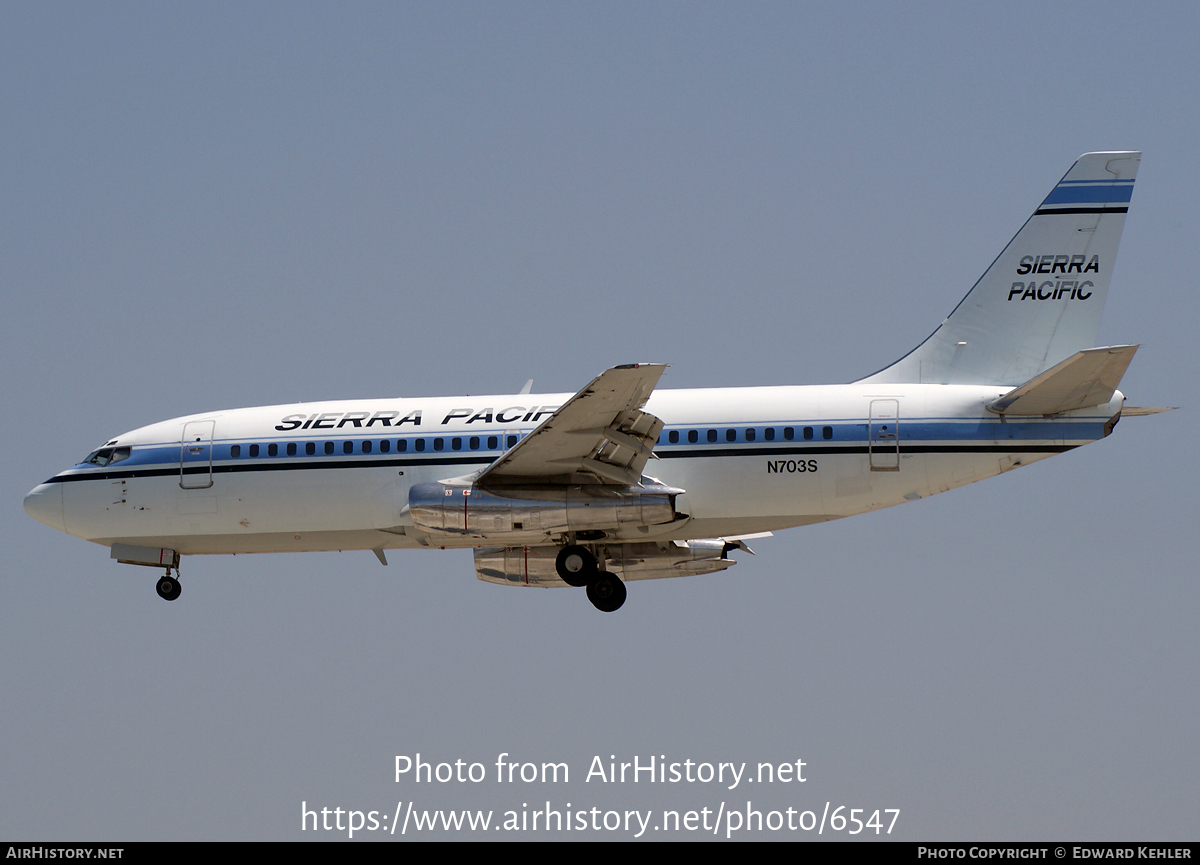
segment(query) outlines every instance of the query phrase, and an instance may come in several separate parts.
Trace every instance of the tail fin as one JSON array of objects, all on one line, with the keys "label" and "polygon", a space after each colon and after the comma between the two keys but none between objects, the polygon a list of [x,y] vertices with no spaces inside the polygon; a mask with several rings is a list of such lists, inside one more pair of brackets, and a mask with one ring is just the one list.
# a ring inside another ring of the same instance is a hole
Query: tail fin
[{"label": "tail fin", "polygon": [[936,331],[903,359],[860,381],[869,382],[1011,385],[1027,381],[1080,350],[1094,345],[1140,157],[1140,152],[1097,152],[1082,155],[1048,195],[980,279]]}]

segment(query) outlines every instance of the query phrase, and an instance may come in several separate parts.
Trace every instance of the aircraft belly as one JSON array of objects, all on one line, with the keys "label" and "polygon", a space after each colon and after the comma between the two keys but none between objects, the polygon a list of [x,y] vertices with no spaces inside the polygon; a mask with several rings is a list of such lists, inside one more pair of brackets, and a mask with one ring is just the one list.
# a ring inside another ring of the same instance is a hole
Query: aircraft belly
[{"label": "aircraft belly", "polygon": [[[63,484],[64,515],[68,532],[95,542],[167,547],[185,554],[422,547],[473,547],[497,542],[475,537],[434,540],[418,534],[401,513],[411,485],[444,476],[445,466],[407,466],[403,475],[394,468],[375,467],[273,471],[214,472],[210,488],[182,489],[177,474],[69,481]],[[807,525],[904,503],[970,483],[1045,458],[1067,443],[1061,439],[1023,440],[1008,453],[1002,440],[939,443],[927,439],[901,445],[897,469],[874,471],[867,450],[844,453],[797,449],[756,455],[668,456],[647,466],[664,483],[687,490],[676,501],[677,510],[690,518],[669,524],[609,530],[611,540],[644,541],[730,536]],[[532,545],[557,543],[559,537],[542,534],[513,541]]]},{"label": "aircraft belly", "polygon": [[1017,452],[1013,453],[972,453],[931,455],[927,457],[930,493],[942,492],[997,475],[1015,468],[1045,459],[1055,454],[1048,452]]},{"label": "aircraft belly", "polygon": [[102,543],[112,538],[148,546],[166,538],[164,545],[186,552],[184,539],[318,533],[374,532],[398,524],[405,493],[390,470],[353,469],[340,471],[304,471],[215,474],[211,488],[181,489],[176,475],[136,478],[118,482],[106,480],[75,481],[64,484],[64,503],[72,534]]},{"label": "aircraft belly", "polygon": [[[655,475],[665,483],[685,489],[686,493],[677,499],[677,510],[690,515],[694,520],[766,518],[789,517],[824,513],[820,463],[816,471],[810,471],[808,462],[798,471],[798,459],[770,459],[758,456],[662,460],[663,469],[656,465],[649,467],[659,472]],[[781,463],[777,471],[774,463]]]},{"label": "aircraft belly", "polygon": [[398,524],[404,495],[394,471],[385,469],[364,468],[358,469],[269,472],[226,476],[221,479],[221,502],[227,516],[215,523],[227,532],[253,534],[283,532],[342,532],[384,528]]},{"label": "aircraft belly", "polygon": [[413,549],[422,547],[414,538],[377,530],[348,530],[344,531],[320,531],[170,535],[149,535],[98,537],[90,539],[106,546],[116,543],[147,547],[163,547],[173,549],[183,555],[226,554],[368,550],[381,549]]},{"label": "aircraft belly", "polygon": [[792,460],[769,460],[753,457],[739,458],[680,460],[675,472],[660,472],[661,480],[687,489],[687,494],[679,498],[679,509],[693,517],[680,531],[662,533],[663,537],[700,537],[773,530],[809,524],[898,505],[981,480],[1053,455],[1049,452],[975,452],[905,453],[901,451],[898,471],[873,471],[866,454],[833,454],[793,462],[804,463],[804,470],[794,469]]}]

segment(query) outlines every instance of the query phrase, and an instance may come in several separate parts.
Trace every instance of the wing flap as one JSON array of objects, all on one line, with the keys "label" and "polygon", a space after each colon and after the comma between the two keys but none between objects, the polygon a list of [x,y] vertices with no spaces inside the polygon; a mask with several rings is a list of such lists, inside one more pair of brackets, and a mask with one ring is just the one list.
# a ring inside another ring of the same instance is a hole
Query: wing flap
[{"label": "wing flap", "polygon": [[475,481],[482,485],[501,485],[528,481],[615,484],[624,485],[637,484],[663,426],[661,419],[641,410],[665,369],[666,364],[629,364],[615,367],[605,371],[569,400],[526,437],[487,468]]},{"label": "wing flap", "polygon": [[1104,404],[1110,401],[1139,346],[1133,345],[1090,348],[1080,351],[987,405],[988,409],[996,413],[1025,416],[1048,415]]}]

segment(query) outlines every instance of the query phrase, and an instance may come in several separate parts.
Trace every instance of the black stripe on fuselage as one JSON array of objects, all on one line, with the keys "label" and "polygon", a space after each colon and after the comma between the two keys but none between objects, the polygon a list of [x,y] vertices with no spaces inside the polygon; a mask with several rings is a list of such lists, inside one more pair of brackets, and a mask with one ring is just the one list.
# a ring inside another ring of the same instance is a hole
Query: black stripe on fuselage
[{"label": "black stripe on fuselage", "polygon": [[[215,465],[210,468],[213,475],[230,473],[428,466],[472,465],[483,466],[491,464],[495,460],[464,456],[426,459],[354,460],[317,460],[305,462],[267,462]],[[664,451],[656,455],[663,459],[681,459],[800,455],[808,457],[841,454],[869,454],[867,445],[852,446],[832,446],[692,449]],[[900,447],[900,454],[971,453],[1015,454],[1026,453],[1063,453],[1079,445],[912,445]],[[57,475],[44,482],[49,483],[177,476],[182,473],[178,466],[160,468],[128,469],[119,471]],[[200,475],[209,473],[209,466],[183,468],[183,475]],[[878,453],[893,453],[881,448]]]},{"label": "black stripe on fuselage", "polygon": [[[770,456],[793,455],[814,456],[837,454],[867,454],[871,451],[866,444],[853,446],[820,446],[777,448],[736,449],[732,448],[696,449],[656,453],[660,459],[744,456]],[[899,449],[900,454],[953,453],[1062,453],[1078,445],[902,445]],[[875,453],[895,453],[894,449],[881,447],[876,449]]]},{"label": "black stripe on fuselage", "polygon": [[[451,457],[425,460],[410,459],[402,460],[317,460],[310,462],[267,462],[238,465],[213,465],[210,470],[214,474],[256,472],[365,468],[384,468],[400,466],[444,465],[488,465],[494,460],[466,457]],[[55,476],[45,483],[87,480],[112,480],[130,478],[176,476],[182,473],[179,466],[164,468],[129,469],[120,471]],[[191,475],[208,474],[209,466],[183,468],[182,474]]]}]

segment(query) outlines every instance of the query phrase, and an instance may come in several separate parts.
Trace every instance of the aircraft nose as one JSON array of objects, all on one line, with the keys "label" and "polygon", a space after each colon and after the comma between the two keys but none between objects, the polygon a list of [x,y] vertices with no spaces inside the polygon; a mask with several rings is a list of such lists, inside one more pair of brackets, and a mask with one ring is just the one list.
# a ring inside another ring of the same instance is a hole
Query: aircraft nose
[{"label": "aircraft nose", "polygon": [[28,493],[24,499],[24,508],[29,515],[41,522],[61,531],[65,531],[65,524],[63,500],[63,484],[59,483],[40,484]]}]

